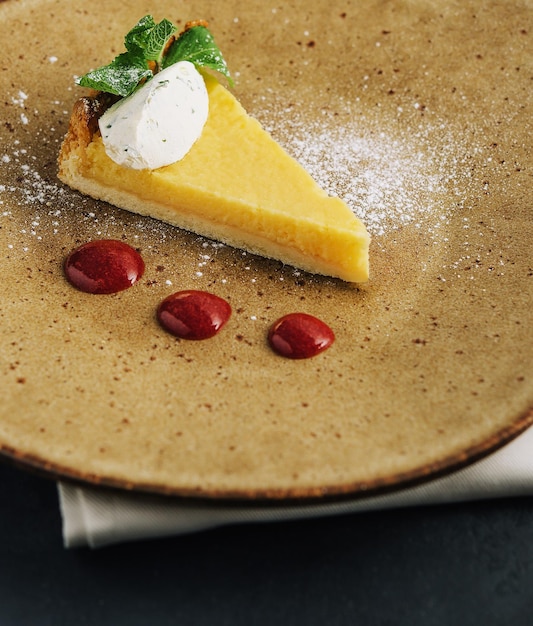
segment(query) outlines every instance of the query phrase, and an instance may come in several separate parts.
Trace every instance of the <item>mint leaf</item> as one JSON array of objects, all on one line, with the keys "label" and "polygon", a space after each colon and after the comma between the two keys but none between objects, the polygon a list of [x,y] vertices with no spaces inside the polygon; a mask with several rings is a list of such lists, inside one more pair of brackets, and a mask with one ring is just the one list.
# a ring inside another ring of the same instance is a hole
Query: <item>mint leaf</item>
[{"label": "mint leaf", "polygon": [[146,60],[152,60],[156,62],[159,67],[168,42],[177,30],[173,23],[166,19],[156,24],[156,23],[151,15],[146,15],[129,31],[125,37],[125,46],[127,50],[136,54],[141,53]]},{"label": "mint leaf", "polygon": [[164,19],[151,30],[146,42],[145,53],[145,59],[156,61],[159,67],[161,62],[167,43],[177,30],[177,28],[168,20]]},{"label": "mint leaf", "polygon": [[205,26],[195,26],[183,32],[175,42],[171,46],[167,54],[163,60],[163,69],[179,61],[187,60],[191,62],[197,67],[205,67],[221,74],[225,76],[231,87],[233,83],[229,70],[220,50],[214,40],[213,36]]},{"label": "mint leaf", "polygon": [[147,79],[152,77],[152,73],[143,57],[130,52],[126,52],[116,57],[110,64],[89,72],[77,80],[78,85],[91,88],[101,91],[125,97],[131,94],[143,79]]},{"label": "mint leaf", "polygon": [[127,50],[136,53],[142,52],[143,54],[146,48],[148,40],[152,31],[156,25],[155,21],[151,15],[146,15],[138,21],[138,23],[126,34],[124,42]]}]

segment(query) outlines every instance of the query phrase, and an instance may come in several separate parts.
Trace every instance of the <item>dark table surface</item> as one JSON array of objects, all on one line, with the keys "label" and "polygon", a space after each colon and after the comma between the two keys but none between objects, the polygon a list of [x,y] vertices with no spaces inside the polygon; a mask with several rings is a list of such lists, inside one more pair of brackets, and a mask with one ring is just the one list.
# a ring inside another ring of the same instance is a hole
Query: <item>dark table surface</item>
[{"label": "dark table surface", "polygon": [[533,498],[503,500],[368,513],[305,521],[228,527],[192,535],[93,549],[64,550],[55,483],[0,463],[0,626],[99,626],[232,625],[371,625],[533,626]]}]

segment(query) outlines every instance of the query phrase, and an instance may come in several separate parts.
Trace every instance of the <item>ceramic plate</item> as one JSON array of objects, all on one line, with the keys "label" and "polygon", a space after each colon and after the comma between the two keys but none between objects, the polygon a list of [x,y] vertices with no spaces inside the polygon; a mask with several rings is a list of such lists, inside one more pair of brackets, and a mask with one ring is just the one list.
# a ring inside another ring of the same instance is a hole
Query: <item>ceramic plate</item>
[{"label": "ceramic plate", "polygon": [[[254,0],[174,3],[8,0],[0,3],[4,50],[0,74],[3,105],[0,132],[0,320],[3,344],[0,354],[0,447],[4,456],[59,478],[174,495],[225,498],[312,498],[397,488],[455,469],[499,447],[529,425],[533,419],[532,264],[531,108],[532,6],[528,2],[304,1],[279,3]],[[56,159],[74,101],[84,93],[73,78],[119,54],[125,32],[146,12],[181,23],[196,18],[207,19],[234,75],[236,96],[330,193],[339,194],[365,222],[372,237],[370,282],[357,286],[309,275],[83,197],[57,181]],[[75,291],[64,279],[61,263],[77,245],[100,237],[122,239],[141,251],[147,267],[141,282],[118,295],[96,296]],[[159,327],[154,314],[160,301],[176,290],[205,289],[229,300],[234,311],[229,323],[214,339],[194,342],[176,340]],[[273,354],[265,340],[270,325],[281,315],[296,311],[311,313],[332,326],[337,338],[331,349],[309,360],[292,361]]]}]

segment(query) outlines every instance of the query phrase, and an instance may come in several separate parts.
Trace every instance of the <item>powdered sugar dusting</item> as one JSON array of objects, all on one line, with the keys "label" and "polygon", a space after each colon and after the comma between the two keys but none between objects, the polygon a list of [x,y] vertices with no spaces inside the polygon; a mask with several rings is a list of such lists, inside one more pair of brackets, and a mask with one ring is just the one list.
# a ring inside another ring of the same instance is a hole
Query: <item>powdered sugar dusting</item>
[{"label": "powdered sugar dusting", "polygon": [[[312,121],[304,120],[293,107],[283,109],[275,116],[270,108],[257,113],[259,120],[308,171],[324,190],[343,199],[364,223],[371,234],[379,237],[394,229],[410,224],[434,234],[446,221],[449,211],[461,204],[460,186],[469,178],[465,164],[458,159],[456,141],[435,142],[435,125],[427,124],[416,133],[389,132],[361,118],[347,124],[339,124],[332,116]],[[439,133],[443,133],[444,125],[437,123]]]}]

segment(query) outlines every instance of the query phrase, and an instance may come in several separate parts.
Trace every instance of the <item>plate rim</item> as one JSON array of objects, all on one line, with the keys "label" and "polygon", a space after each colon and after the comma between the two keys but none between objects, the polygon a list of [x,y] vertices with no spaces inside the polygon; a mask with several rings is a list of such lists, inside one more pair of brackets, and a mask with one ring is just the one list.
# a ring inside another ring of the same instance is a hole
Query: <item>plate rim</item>
[{"label": "plate rim", "polygon": [[301,487],[242,489],[212,489],[197,487],[175,487],[153,483],[140,483],[89,472],[85,473],[16,449],[0,442],[0,459],[13,464],[26,471],[31,471],[51,480],[69,482],[79,487],[92,488],[100,488],[122,492],[159,496],[183,500],[251,503],[305,503],[346,500],[351,499],[355,500],[397,492],[410,487],[415,487],[452,474],[489,456],[511,442],[533,425],[533,404],[514,421],[500,429],[480,443],[416,468],[411,471],[392,474],[386,478],[380,478],[363,482],[340,483],[332,485]]}]

